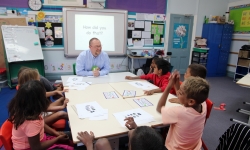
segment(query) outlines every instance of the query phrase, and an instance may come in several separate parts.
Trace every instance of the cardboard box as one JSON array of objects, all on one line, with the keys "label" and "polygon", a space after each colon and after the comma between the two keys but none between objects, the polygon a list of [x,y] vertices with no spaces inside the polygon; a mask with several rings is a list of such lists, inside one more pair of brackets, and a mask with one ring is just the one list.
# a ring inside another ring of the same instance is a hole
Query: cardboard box
[{"label": "cardboard box", "polygon": [[238,65],[241,66],[249,67],[250,61],[250,60],[246,59],[239,59],[238,61]]},{"label": "cardboard box", "polygon": [[248,51],[240,50],[239,53],[238,57],[243,58],[249,58],[250,51]]}]

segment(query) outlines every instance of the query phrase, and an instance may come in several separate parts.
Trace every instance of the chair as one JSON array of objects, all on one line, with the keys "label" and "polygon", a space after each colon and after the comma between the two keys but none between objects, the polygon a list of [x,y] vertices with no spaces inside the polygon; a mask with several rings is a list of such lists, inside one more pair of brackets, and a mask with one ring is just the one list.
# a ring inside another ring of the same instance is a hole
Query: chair
[{"label": "chair", "polygon": [[76,75],[76,63],[74,63],[73,66],[73,74]]},{"label": "chair", "polygon": [[12,137],[12,131],[13,125],[10,121],[6,120],[3,124],[0,131],[0,139],[2,142],[5,149],[6,150],[11,150],[13,149],[11,137]]},{"label": "chair", "polygon": [[52,123],[52,128],[58,131],[64,131],[64,130],[66,126],[66,120],[65,119],[61,119],[57,121],[53,124]]},{"label": "chair", "polygon": [[[211,111],[213,106],[213,102],[209,99],[206,100],[207,107],[207,111],[205,123],[206,123],[207,120],[210,116]],[[203,140],[202,141],[202,146],[204,150],[208,150],[208,149]]]}]

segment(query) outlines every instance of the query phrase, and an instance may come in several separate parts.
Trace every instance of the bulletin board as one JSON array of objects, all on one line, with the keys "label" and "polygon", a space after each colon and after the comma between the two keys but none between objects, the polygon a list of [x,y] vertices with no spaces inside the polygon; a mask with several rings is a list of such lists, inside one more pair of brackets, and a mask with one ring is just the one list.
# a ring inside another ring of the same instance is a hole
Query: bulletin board
[{"label": "bulletin board", "polygon": [[229,20],[234,20],[234,33],[247,34],[249,34],[250,32],[250,4],[245,4],[247,5],[243,5],[231,7],[229,9],[230,11],[229,16]]},{"label": "bulletin board", "polygon": [[[3,25],[16,25],[25,26],[27,25],[26,20],[25,18],[14,18],[0,17],[0,26]],[[5,63],[4,54],[4,49],[3,44],[2,33],[0,29],[0,68],[4,68],[6,67]]]}]

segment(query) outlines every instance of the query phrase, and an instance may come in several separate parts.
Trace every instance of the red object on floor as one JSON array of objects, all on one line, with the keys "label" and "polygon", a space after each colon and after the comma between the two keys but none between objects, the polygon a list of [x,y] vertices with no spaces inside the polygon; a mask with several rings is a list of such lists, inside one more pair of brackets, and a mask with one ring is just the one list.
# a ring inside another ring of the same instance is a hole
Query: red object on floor
[{"label": "red object on floor", "polygon": [[227,109],[225,108],[226,104],[225,103],[221,103],[219,107],[215,107],[213,108],[217,110],[221,110],[225,111]]},{"label": "red object on floor", "polygon": [[0,74],[2,74],[6,73],[6,68],[0,68]]}]

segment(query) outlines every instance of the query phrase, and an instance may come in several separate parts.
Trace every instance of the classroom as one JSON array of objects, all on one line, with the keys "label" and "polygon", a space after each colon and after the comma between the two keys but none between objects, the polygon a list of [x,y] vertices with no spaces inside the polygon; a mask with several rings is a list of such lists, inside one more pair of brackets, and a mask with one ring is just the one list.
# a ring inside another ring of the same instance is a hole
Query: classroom
[{"label": "classroom", "polygon": [[205,150],[244,149],[250,148],[249,138],[250,124],[249,90],[250,82],[250,0],[128,0],[124,1],[120,0],[1,0],[0,7],[0,150],[23,149],[30,149],[123,150],[136,150],[140,149],[149,150],[201,149]]}]

